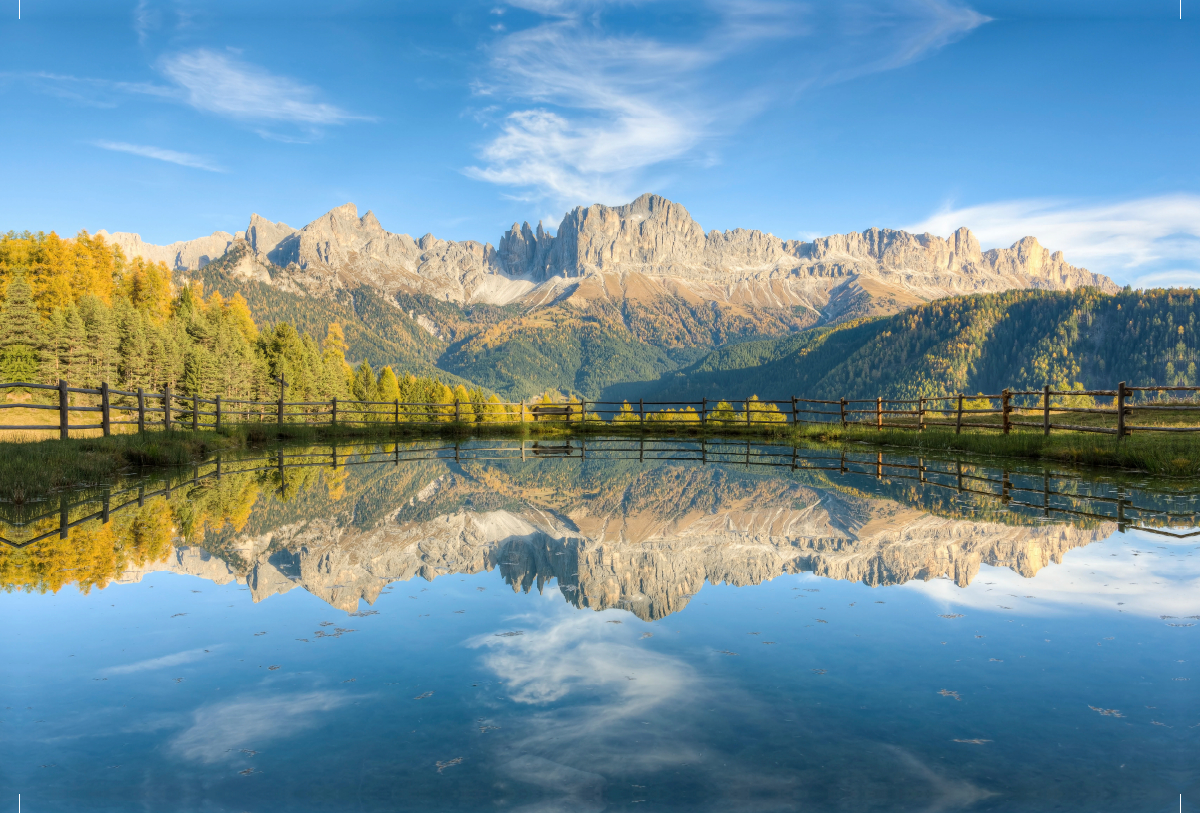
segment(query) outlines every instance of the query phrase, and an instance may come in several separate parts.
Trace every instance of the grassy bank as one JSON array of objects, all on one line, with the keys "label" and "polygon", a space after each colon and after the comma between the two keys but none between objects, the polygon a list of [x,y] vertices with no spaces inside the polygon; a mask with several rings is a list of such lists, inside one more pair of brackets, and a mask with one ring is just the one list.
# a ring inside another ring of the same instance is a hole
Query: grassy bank
[{"label": "grassy bank", "polygon": [[607,436],[700,438],[733,437],[772,442],[816,442],[824,444],[885,447],[929,454],[961,453],[1045,461],[1079,466],[1110,467],[1175,477],[1200,476],[1200,436],[1143,433],[1118,441],[1112,436],[1061,433],[1047,437],[1035,432],[994,433],[968,432],[960,435],[932,428],[922,433],[895,428],[880,432],[870,428],[807,424],[797,429],[783,423],[747,428],[735,425],[703,430],[695,423],[649,423],[643,431],[637,424],[592,423],[588,424],[541,423],[511,424],[414,424],[396,426],[387,422],[356,427],[257,424],[235,425],[219,432],[178,430],[115,435],[102,437],[3,444],[0,459],[0,501],[18,504],[39,499],[56,491],[108,482],[121,473],[142,466],[160,467],[181,466],[202,460],[219,451],[234,450],[276,441],[309,442],[379,438],[411,440],[434,437],[562,438],[602,433]]},{"label": "grassy bank", "polygon": [[170,432],[153,431],[93,437],[0,443],[0,501],[15,504],[41,499],[54,492],[108,482],[121,473],[139,467],[184,466],[207,458],[216,452],[240,449],[277,441],[318,443],[327,441],[380,438],[399,440],[439,437],[567,437],[574,431],[564,424],[413,424],[396,426],[386,422],[353,427],[261,424],[241,424],[225,427],[220,431],[176,429]]},{"label": "grassy bank", "polygon": [[871,428],[808,425],[793,433],[792,437],[826,443],[850,443],[901,448],[915,452],[942,453],[966,452],[970,454],[1039,460],[1081,466],[1117,468],[1175,477],[1200,476],[1200,435],[1136,433],[1119,441],[1114,436],[1077,433],[1044,434],[1031,432],[1017,432],[1007,435],[981,432],[957,434],[947,431],[928,429],[924,432],[896,429],[880,431]]}]

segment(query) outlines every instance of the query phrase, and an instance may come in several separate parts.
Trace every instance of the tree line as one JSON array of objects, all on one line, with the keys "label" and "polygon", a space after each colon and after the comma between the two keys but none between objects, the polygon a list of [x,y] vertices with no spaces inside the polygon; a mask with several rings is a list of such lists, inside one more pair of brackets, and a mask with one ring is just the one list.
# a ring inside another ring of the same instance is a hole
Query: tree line
[{"label": "tree line", "polygon": [[74,386],[94,388],[105,382],[117,389],[159,392],[168,386],[180,394],[267,401],[278,397],[278,377],[286,379],[288,401],[316,401],[334,398],[387,401],[467,402],[471,417],[488,415],[498,402],[479,389],[452,388],[435,378],[395,373],[389,365],[376,372],[365,360],[355,369],[346,358],[346,340],[340,323],[329,323],[321,343],[283,320],[260,328],[241,294],[224,297],[215,290],[205,296],[201,284],[193,283],[174,288],[166,264],[126,259],[119,248],[83,231],[71,240],[49,233],[0,234],[0,285],[4,302],[0,312],[0,380],[52,384],[62,379]]}]

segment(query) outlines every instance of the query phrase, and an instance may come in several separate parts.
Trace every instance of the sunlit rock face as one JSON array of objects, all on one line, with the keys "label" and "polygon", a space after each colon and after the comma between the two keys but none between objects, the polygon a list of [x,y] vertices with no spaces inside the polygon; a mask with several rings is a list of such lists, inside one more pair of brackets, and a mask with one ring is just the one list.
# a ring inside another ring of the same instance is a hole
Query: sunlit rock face
[{"label": "sunlit rock face", "polygon": [[[1116,525],[1029,524],[947,515],[829,484],[808,484],[781,477],[743,475],[717,466],[662,465],[639,471],[572,470],[569,476],[544,482],[538,469],[516,471],[474,463],[450,466],[437,463],[399,482],[384,476],[378,484],[360,483],[361,494],[321,500],[322,487],[313,488],[302,516],[251,518],[242,531],[211,535],[204,545],[177,543],[164,568],[223,583],[233,579],[247,585],[256,601],[300,586],[347,613],[375,600],[389,583],[498,569],[513,590],[542,590],[551,579],[569,603],[592,609],[624,608],[649,621],[681,610],[705,583],[757,584],[783,574],[804,572],[877,586],[944,577],[967,586],[984,564],[1009,568],[1028,578],[1070,550],[1110,536]],[[369,511],[364,510],[365,494],[379,495]]]},{"label": "sunlit rock face", "polygon": [[499,239],[498,247],[474,241],[445,241],[428,234],[418,238],[386,231],[371,211],[361,216],[352,202],[334,209],[298,230],[253,214],[245,231],[232,235],[224,232],[163,247],[144,243],[138,234],[100,232],[129,255],[165,262],[176,271],[195,270],[228,255],[231,276],[263,281],[288,291],[324,297],[365,284],[386,295],[412,291],[450,302],[521,303],[533,307],[567,301],[579,308],[590,302],[707,302],[758,309],[808,310],[830,320],[844,313],[884,312],[949,295],[1029,288],[1067,290],[1086,285],[1115,293],[1117,286],[1109,278],[1075,267],[1028,236],[1009,248],[982,251],[974,235],[964,227],[947,238],[880,228],[805,241],[786,240],[755,230],[704,231],[682,205],[648,193],[621,207],[594,205],[568,211],[553,235],[541,225],[515,224]]}]

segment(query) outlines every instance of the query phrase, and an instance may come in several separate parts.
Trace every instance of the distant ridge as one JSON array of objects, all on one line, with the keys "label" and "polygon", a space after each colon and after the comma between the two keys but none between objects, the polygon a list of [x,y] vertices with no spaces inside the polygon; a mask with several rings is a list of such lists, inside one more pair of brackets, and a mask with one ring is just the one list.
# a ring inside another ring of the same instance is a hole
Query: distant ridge
[{"label": "distant ridge", "polygon": [[808,241],[786,240],[756,230],[704,231],[681,204],[648,193],[623,207],[581,206],[566,214],[553,236],[540,224],[512,224],[495,249],[491,243],[445,241],[428,234],[418,238],[386,231],[371,211],[360,217],[354,203],[339,206],[299,230],[252,214],[246,230],[158,246],[143,242],[138,234],[99,232],[131,255],[164,262],[177,271],[194,271],[243,246],[236,273],[296,293],[324,296],[365,285],[389,297],[397,293],[424,294],[446,302],[543,305],[566,299],[578,306],[597,299],[621,300],[675,297],[758,308],[801,308],[827,322],[850,315],[888,312],[948,295],[1028,288],[1067,290],[1089,285],[1111,293],[1119,289],[1109,278],[1068,264],[1061,252],[1050,252],[1029,236],[1009,248],[982,251],[972,232],[963,227],[948,238],[877,228]]}]

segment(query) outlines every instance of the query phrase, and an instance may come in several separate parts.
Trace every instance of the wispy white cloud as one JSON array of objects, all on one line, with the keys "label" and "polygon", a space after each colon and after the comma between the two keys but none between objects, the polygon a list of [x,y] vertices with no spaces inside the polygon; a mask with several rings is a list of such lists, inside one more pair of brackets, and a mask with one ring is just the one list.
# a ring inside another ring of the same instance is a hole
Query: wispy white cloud
[{"label": "wispy white cloud", "polygon": [[104,675],[120,675],[152,670],[189,663],[203,658],[209,651],[204,649],[193,649],[155,658],[103,669],[100,673]]},{"label": "wispy white cloud", "polygon": [[227,172],[225,169],[200,156],[152,146],[131,144],[123,142],[97,141],[93,145],[106,150],[126,153],[212,172]]},{"label": "wispy white cloud", "polygon": [[176,736],[170,743],[170,751],[185,759],[211,764],[228,758],[240,748],[257,748],[268,741],[281,738],[318,725],[323,722],[318,713],[334,710],[350,702],[352,698],[325,691],[264,696],[244,695],[229,701],[201,707],[193,713],[192,725]]},{"label": "wispy white cloud", "polygon": [[133,20],[134,30],[138,37],[139,44],[144,44],[150,31],[157,28],[160,22],[160,16],[158,10],[152,7],[149,0],[139,0],[133,14]]},{"label": "wispy white cloud", "polygon": [[1200,195],[1180,194],[1108,203],[1096,203],[1043,199],[1012,200],[939,211],[908,229],[946,235],[962,225],[972,229],[984,248],[1010,245],[1022,237],[1032,235],[1050,250],[1062,250],[1067,261],[1139,287],[1196,285],[1200,277]]},{"label": "wispy white cloud", "polygon": [[1064,563],[1045,566],[1031,580],[1006,567],[984,566],[968,588],[960,588],[947,579],[908,582],[903,588],[928,595],[948,609],[973,608],[981,612],[1005,613],[1008,617],[1103,613],[1123,613],[1149,618],[1167,615],[1182,619],[1200,613],[1200,560],[1183,555],[1194,549],[1194,542],[1169,540],[1143,532],[1133,531],[1114,535],[1105,541],[1066,552]]},{"label": "wispy white cloud", "polygon": [[334,105],[318,100],[319,93],[316,89],[226,54],[206,49],[198,49],[164,58],[161,63],[163,74],[180,89],[184,101],[199,110],[241,120],[263,122],[282,122],[306,125],[324,125],[341,124],[358,117]]},{"label": "wispy white cloud", "polygon": [[[467,175],[516,190],[526,198],[547,198],[563,204],[623,201],[645,184],[648,169],[671,160],[702,159],[706,142],[733,131],[758,111],[811,85],[841,82],[862,74],[901,67],[947,44],[987,20],[955,0],[882,0],[831,10],[769,0],[735,0],[690,6],[680,11],[704,25],[689,41],[669,41],[605,26],[605,8],[641,4],[590,0],[510,0],[509,5],[543,14],[544,22],[500,38],[492,48],[487,81],[476,82],[475,93],[503,103],[501,116],[489,119],[499,132],[480,150],[481,165],[466,168]],[[758,49],[773,47],[775,56],[756,60]]]},{"label": "wispy white cloud", "polygon": [[[134,97],[148,97],[167,102],[186,104],[200,111],[249,124],[263,137],[284,141],[304,141],[289,135],[270,132],[266,127],[285,125],[300,129],[311,137],[326,126],[344,124],[353,120],[370,121],[370,117],[353,114],[334,104],[321,100],[320,90],[241,59],[236,53],[198,49],[165,56],[158,65],[167,82],[129,82],[41,72],[0,75],[23,77],[44,92],[91,106],[113,107]],[[148,26],[153,12],[146,10]]]}]

